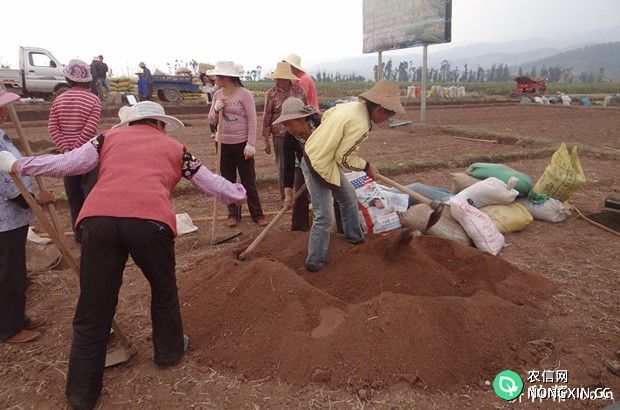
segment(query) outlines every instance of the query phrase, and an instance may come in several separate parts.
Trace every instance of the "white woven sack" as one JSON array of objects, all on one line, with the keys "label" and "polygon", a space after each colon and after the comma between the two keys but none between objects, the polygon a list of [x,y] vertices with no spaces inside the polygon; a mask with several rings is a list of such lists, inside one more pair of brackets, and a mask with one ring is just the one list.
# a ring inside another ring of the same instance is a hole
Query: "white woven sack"
[{"label": "white woven sack", "polygon": [[458,202],[468,202],[477,208],[480,208],[489,205],[511,204],[520,193],[513,188],[519,180],[513,176],[507,184],[495,177],[491,177],[474,184],[464,189],[453,197]]}]

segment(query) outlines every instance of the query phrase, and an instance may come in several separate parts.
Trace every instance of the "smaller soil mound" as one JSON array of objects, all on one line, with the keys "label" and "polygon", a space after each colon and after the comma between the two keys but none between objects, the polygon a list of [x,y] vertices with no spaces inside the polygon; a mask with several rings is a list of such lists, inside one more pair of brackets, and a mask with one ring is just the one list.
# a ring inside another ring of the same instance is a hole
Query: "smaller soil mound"
[{"label": "smaller soil mound", "polygon": [[373,237],[363,245],[353,246],[336,237],[332,240],[328,264],[318,274],[303,271],[308,234],[292,232],[274,233],[246,262],[236,261],[232,254],[200,262],[192,273],[180,282],[185,327],[193,342],[193,355],[204,364],[232,369],[250,378],[277,377],[293,383],[322,382],[334,387],[364,387],[415,386],[446,390],[488,379],[505,366],[532,365],[537,359],[526,347],[529,340],[544,333],[537,319],[539,302],[553,292],[553,284],[544,278],[520,270],[498,258],[441,238],[417,237],[396,255],[392,253],[399,236]]}]

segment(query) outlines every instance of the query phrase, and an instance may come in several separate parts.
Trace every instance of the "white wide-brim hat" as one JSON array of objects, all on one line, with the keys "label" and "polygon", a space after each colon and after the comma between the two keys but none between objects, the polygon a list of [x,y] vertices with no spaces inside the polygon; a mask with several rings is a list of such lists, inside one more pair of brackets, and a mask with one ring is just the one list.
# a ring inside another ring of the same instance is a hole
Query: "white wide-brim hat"
[{"label": "white wide-brim hat", "polygon": [[305,71],[301,66],[301,59],[299,55],[292,53],[290,55],[285,58],[281,60],[288,63],[292,66],[298,69],[298,70]]},{"label": "white wide-brim hat", "polygon": [[127,126],[131,122],[132,122],[144,119],[153,119],[161,121],[166,124],[165,132],[171,132],[183,128],[184,126],[183,122],[172,116],[166,115],[163,107],[157,103],[149,101],[143,101],[131,106],[124,106],[119,110],[118,115],[120,119],[120,123],[113,126],[112,128],[115,128]]},{"label": "white wide-brim hat", "polygon": [[244,76],[244,70],[241,65],[237,65],[232,61],[217,61],[214,69],[206,72],[206,75],[210,76],[214,76],[219,75],[219,76],[240,77]]}]

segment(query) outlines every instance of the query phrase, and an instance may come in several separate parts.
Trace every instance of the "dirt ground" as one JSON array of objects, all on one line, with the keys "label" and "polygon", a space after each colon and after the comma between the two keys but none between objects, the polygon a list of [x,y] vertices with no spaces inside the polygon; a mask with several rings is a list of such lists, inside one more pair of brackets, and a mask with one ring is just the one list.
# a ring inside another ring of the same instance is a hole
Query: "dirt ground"
[{"label": "dirt ground", "polygon": [[[241,263],[240,272],[261,258],[276,259],[297,253],[297,271],[305,255],[303,238],[290,239],[290,218],[285,218],[249,262],[235,262],[231,253],[259,233],[259,229],[247,216],[241,220],[242,237],[236,242],[215,246],[209,246],[211,202],[185,184],[180,184],[172,200],[177,212],[188,212],[200,230],[176,239],[177,272],[184,318],[189,335],[197,342],[177,366],[161,371],[152,362],[149,285],[133,263],[128,262],[116,318],[139,351],[129,362],[106,371],[99,408],[367,408],[507,408],[514,405],[501,401],[487,384],[501,370],[512,369],[525,376],[528,370],[568,370],[569,387],[611,387],[615,400],[620,393],[620,379],[606,369],[602,359],[612,359],[620,346],[620,317],[618,273],[620,269],[618,238],[573,216],[558,224],[535,221],[521,232],[506,235],[507,246],[498,256],[519,269],[555,283],[555,292],[518,313],[525,321],[510,322],[524,328],[514,336],[514,327],[498,327],[495,334],[490,330],[480,347],[472,339],[462,354],[490,352],[489,343],[497,342],[499,359],[494,362],[482,363],[484,355],[474,355],[480,363],[465,360],[454,368],[442,387],[436,378],[433,383],[415,383],[405,377],[402,383],[367,385],[352,383],[301,382],[269,366],[268,360],[251,372],[246,362],[251,355],[224,356],[223,339],[206,347],[196,323],[206,323],[211,332],[246,332],[252,336],[254,329],[240,330],[234,305],[225,312],[212,308],[227,298],[221,294],[195,296],[195,289],[200,285],[215,292],[207,282],[220,273],[233,284],[237,270],[222,263]],[[578,143],[587,183],[569,202],[586,213],[599,210],[608,195],[619,196],[618,174],[620,111],[614,109],[504,105],[496,107],[434,107],[427,113],[430,124],[393,128],[374,126],[361,154],[400,183],[420,182],[450,188],[450,172],[462,171],[467,162],[487,159],[502,162],[531,176],[535,182],[548,164],[550,155],[560,142]],[[31,274],[27,297],[29,312],[49,318],[40,340],[24,346],[0,345],[0,408],[62,408],[73,312],[77,298],[77,279],[68,269]],[[214,150],[203,118],[197,114],[179,117],[189,126],[177,135],[197,157],[212,168]],[[262,206],[270,216],[280,209],[273,158],[264,154],[259,140],[256,164]],[[458,139],[442,127],[448,126],[461,130],[469,138],[478,131],[485,140],[494,132],[514,135],[518,139],[510,144],[481,142]],[[50,147],[44,121],[23,122],[25,130],[38,151]],[[327,267],[334,276],[354,254],[344,249],[336,236]],[[533,405],[539,408],[605,407],[612,401],[570,401],[562,403],[544,402]],[[432,357],[443,349],[438,345],[411,344],[402,347],[416,357],[422,352]],[[274,344],[263,346],[274,358],[279,354],[290,364],[290,347]],[[503,313],[493,304],[481,310],[479,319],[500,321]],[[366,349],[370,352],[386,352],[382,344],[398,340],[376,338]],[[518,338],[518,354],[505,354],[506,339]],[[335,378],[343,381],[347,372],[356,380],[355,368],[344,366]],[[56,204],[69,232],[66,200]],[[257,324],[273,323],[269,310],[254,318]],[[382,292],[375,296],[387,304],[399,292]],[[390,363],[393,358],[369,355],[368,363]],[[386,237],[371,237],[365,246],[381,247]],[[408,329],[416,330],[415,313],[403,312],[402,318],[411,321]],[[306,274],[299,276],[308,286],[317,286],[320,280]],[[332,292],[330,296],[344,303],[356,295]],[[62,197],[62,183],[46,178],[46,182]],[[217,225],[218,235],[230,232],[221,220]],[[102,120],[101,132],[114,123],[112,117]],[[11,136],[17,136],[10,122],[3,127]],[[420,113],[415,109],[403,117],[417,119]],[[446,334],[446,343],[462,336]],[[520,310],[513,304],[507,317]],[[230,346],[241,352],[248,346]],[[219,205],[219,215],[225,215],[224,206]],[[436,368],[437,377],[447,374]],[[257,351],[256,357],[264,357],[265,352]],[[287,250],[280,255],[278,245]],[[195,319],[203,311],[202,322]]]}]

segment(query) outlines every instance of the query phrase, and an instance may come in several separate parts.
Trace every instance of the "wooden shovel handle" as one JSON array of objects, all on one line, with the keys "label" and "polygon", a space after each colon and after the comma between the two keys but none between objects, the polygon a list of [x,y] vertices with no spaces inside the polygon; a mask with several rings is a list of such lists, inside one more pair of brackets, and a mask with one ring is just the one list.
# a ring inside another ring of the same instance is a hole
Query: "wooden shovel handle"
[{"label": "wooden shovel handle", "polygon": [[414,191],[409,188],[398,183],[380,174],[376,174],[376,180],[394,188],[410,196],[417,201],[424,204],[431,204],[432,200]]},{"label": "wooden shovel handle", "polygon": [[[246,249],[246,250],[239,254],[238,257],[240,260],[244,260],[246,256],[256,248],[256,247],[273,227],[282,217],[287,211],[287,206],[285,205],[279,212],[263,230],[256,238]],[[301,194],[306,191],[306,185],[305,183],[293,194],[293,202],[298,199]]]},{"label": "wooden shovel handle", "polygon": [[[221,142],[221,132],[223,117],[223,107],[218,113],[218,121],[216,133],[216,161],[215,168],[216,174],[220,175],[221,151],[222,151]],[[214,196],[213,203],[212,217],[211,234],[211,243],[214,243],[215,239],[216,218],[217,212],[217,200]]]}]

